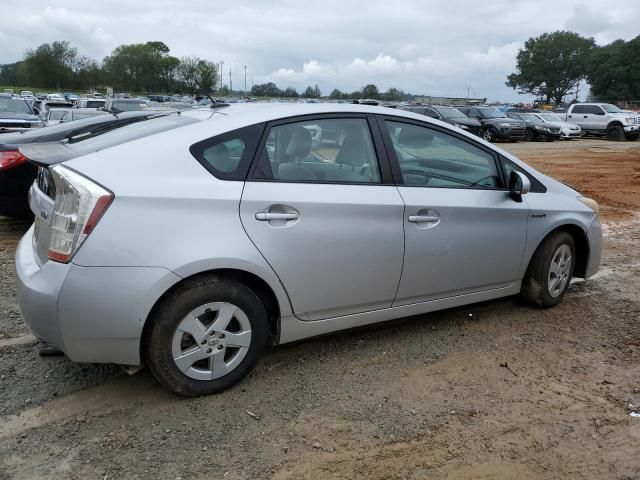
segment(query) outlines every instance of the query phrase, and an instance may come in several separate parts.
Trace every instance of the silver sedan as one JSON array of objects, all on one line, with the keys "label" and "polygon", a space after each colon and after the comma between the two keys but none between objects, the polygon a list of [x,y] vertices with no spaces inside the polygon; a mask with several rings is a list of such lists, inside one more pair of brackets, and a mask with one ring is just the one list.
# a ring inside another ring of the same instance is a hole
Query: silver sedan
[{"label": "silver sedan", "polygon": [[[221,391],[245,377],[268,346],[397,318],[513,295],[536,307],[549,308],[561,302],[572,277],[588,278],[598,270],[601,252],[601,230],[596,202],[542,174],[501,149],[448,124],[414,113],[364,105],[314,104],[224,105],[210,110],[185,111],[173,121],[167,116],[70,143],[21,150],[41,170],[29,196],[37,220],[18,246],[16,261],[20,303],[24,318],[35,335],[60,348],[73,361],[147,365],[162,384],[176,393],[194,396]],[[154,121],[171,123],[151,128]],[[129,140],[112,146],[114,138]]]}]

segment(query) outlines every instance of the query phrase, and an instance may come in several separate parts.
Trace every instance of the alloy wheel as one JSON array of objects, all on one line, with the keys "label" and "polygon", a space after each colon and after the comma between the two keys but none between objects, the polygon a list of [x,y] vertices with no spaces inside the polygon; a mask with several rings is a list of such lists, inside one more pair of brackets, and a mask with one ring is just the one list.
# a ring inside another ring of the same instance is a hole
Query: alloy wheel
[{"label": "alloy wheel", "polygon": [[185,316],[177,326],[172,338],[171,348],[172,356],[176,366],[184,375],[197,380],[211,380],[219,378],[234,370],[242,361],[250,349],[252,334],[251,325],[247,316],[243,310],[237,306],[226,302],[213,302],[198,307]]},{"label": "alloy wheel", "polygon": [[572,262],[571,250],[569,246],[564,244],[557,249],[552,258],[549,269],[547,286],[549,294],[552,298],[557,298],[564,290],[567,283],[570,279]]}]

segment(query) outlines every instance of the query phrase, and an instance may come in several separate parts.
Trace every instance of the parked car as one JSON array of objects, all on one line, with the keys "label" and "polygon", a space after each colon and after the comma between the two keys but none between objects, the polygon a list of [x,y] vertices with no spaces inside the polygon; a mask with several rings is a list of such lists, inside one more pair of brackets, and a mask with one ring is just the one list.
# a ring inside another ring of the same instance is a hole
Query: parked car
[{"label": "parked car", "polygon": [[25,131],[5,134],[0,135],[0,215],[10,217],[27,219],[34,218],[28,204],[28,191],[36,178],[37,168],[28,162],[25,156],[19,153],[19,148],[24,145],[64,140],[73,142],[74,139],[94,136],[123,126],[157,117],[157,112],[125,112],[116,116],[107,114],[52,126]]},{"label": "parked car", "polygon": [[[177,118],[206,115],[206,120],[103,149],[100,137],[85,141],[81,153],[70,144],[25,146],[19,152],[40,166],[38,180],[31,189],[31,204],[37,220],[18,245],[16,256],[18,295],[23,317],[34,334],[58,347],[73,361],[138,365],[144,361],[163,386],[181,395],[202,395],[220,391],[243,379],[269,344],[285,343],[349,328],[515,294],[540,307],[552,307],[562,300],[572,276],[588,278],[598,270],[602,238],[596,203],[571,188],[540,173],[518,159],[471,134],[410,112],[362,105],[328,104],[239,104],[225,107],[223,116],[200,110],[182,112]],[[341,146],[313,145],[309,126],[348,132]]]},{"label": "parked car", "polygon": [[92,108],[96,109],[105,107],[106,100],[101,98],[80,98],[76,105],[79,108]]},{"label": "parked car", "polygon": [[509,118],[521,120],[525,122],[526,127],[525,140],[530,141],[541,140],[552,141],[561,137],[561,126],[545,122],[534,113],[522,113],[509,111],[507,114]]},{"label": "parked car", "polygon": [[520,120],[510,118],[503,112],[494,107],[470,106],[461,106],[456,108],[466,115],[479,121],[482,126],[482,136],[485,141],[492,142],[498,140],[504,140],[515,141],[524,139],[526,131],[525,123]]},{"label": "parked car", "polygon": [[21,90],[20,92],[20,96],[23,98],[33,98],[34,96],[33,92],[28,90]]},{"label": "parked car", "polygon": [[625,113],[615,105],[604,103],[577,103],[570,106],[566,114],[566,121],[580,126],[584,135],[590,135],[605,136],[611,140],[637,140],[640,135],[640,115]]},{"label": "parked car", "polygon": [[30,129],[43,127],[43,123],[34,110],[25,99],[9,94],[0,94],[0,134],[7,132],[30,130]]},{"label": "parked car", "polygon": [[111,113],[119,113],[125,111],[141,111],[150,108],[149,102],[140,99],[124,98],[111,98],[106,101],[103,109]]},{"label": "parked car", "polygon": [[535,114],[541,121],[550,124],[556,125],[560,127],[560,138],[568,140],[575,138],[580,138],[582,135],[582,131],[580,126],[576,124],[572,124],[567,122],[562,118],[558,115],[553,113],[538,113],[540,114]]},{"label": "parked car", "polygon": [[75,107],[73,104],[64,100],[56,100],[55,99],[51,100],[42,101],[39,103],[38,110],[40,116],[44,122],[47,122],[50,116],[50,111],[56,109],[60,109],[67,110]]},{"label": "parked car", "polygon": [[435,118],[472,133],[479,136],[481,135],[481,124],[478,120],[470,118],[459,110],[457,108],[445,106],[427,105],[415,105],[417,106],[400,107],[405,110]]},{"label": "parked car", "polygon": [[47,111],[45,119],[45,124],[48,126],[54,125],[59,123],[69,112],[73,110],[73,107],[65,108],[57,107],[59,108],[51,108]]}]

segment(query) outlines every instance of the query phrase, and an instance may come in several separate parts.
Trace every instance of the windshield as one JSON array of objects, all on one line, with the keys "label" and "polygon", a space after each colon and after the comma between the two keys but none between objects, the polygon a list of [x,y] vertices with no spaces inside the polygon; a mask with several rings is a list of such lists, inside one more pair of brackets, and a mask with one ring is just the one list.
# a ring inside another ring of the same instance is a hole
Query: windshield
[{"label": "windshield", "polygon": [[539,116],[545,121],[548,122],[563,122],[563,120],[559,117],[555,115],[549,114],[543,114]]},{"label": "windshield", "polygon": [[112,109],[119,111],[139,111],[148,108],[148,104],[143,101],[133,101],[135,102],[127,101],[114,101],[112,104]]},{"label": "windshield", "polygon": [[101,129],[79,135],[70,139],[68,144],[73,150],[81,154],[98,151],[116,145],[173,129],[182,126],[198,122],[196,118],[182,116],[175,114],[161,114],[160,116],[149,118],[145,117],[132,119],[124,125],[114,129],[112,128],[105,131]]},{"label": "windshield", "polygon": [[622,110],[621,110],[617,107],[615,105],[609,104],[602,104],[601,106],[604,111],[608,113],[622,113]]},{"label": "windshield", "polygon": [[507,115],[496,108],[492,107],[493,108],[487,108],[481,109],[479,110],[484,118],[507,118]]},{"label": "windshield", "polygon": [[455,108],[449,107],[438,107],[437,110],[444,118],[454,119],[455,118],[467,118],[467,116],[463,113]]},{"label": "windshield", "polygon": [[540,120],[536,115],[528,113],[519,113],[520,118],[526,122],[527,123],[538,123],[541,121]]},{"label": "windshield", "polygon": [[2,97],[0,100],[0,113],[15,113],[30,114],[32,113],[28,105],[24,100],[15,98],[6,97]]}]

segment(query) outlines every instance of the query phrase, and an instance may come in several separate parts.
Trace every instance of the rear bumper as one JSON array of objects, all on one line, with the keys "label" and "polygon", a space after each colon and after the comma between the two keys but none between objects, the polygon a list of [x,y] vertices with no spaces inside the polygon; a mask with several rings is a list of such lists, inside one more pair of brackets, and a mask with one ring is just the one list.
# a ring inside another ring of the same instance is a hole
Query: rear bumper
[{"label": "rear bumper", "polygon": [[41,266],[37,263],[32,246],[33,226],[22,239],[17,249],[15,262],[19,304],[26,324],[34,335],[58,347],[73,361],[97,363],[115,363],[129,365],[140,365],[140,340],[144,324],[151,309],[159,297],[181,278],[161,267],[83,267],[73,264],[64,264],[48,261]]}]

